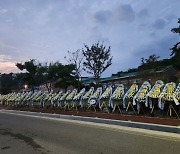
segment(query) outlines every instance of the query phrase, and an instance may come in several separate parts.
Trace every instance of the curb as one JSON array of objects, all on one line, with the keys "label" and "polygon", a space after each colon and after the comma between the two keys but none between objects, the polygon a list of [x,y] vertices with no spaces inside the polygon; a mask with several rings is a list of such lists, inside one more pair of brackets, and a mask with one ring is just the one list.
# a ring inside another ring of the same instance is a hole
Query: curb
[{"label": "curb", "polygon": [[161,125],[157,124],[144,123],[138,122],[127,121],[119,120],[106,119],[95,117],[96,118],[90,117],[77,116],[71,115],[56,114],[44,113],[38,112],[22,111],[8,110],[4,110],[6,111],[15,112],[19,112],[25,114],[40,116],[46,117],[57,118],[73,120],[77,120],[86,122],[90,122],[106,124],[116,125],[129,127],[145,129],[150,130],[160,131],[165,132],[176,133],[180,134],[180,127],[176,126]]},{"label": "curb", "polygon": [[137,128],[152,130],[167,132],[176,133],[180,134],[180,128],[173,126],[162,125],[154,124],[145,123],[135,122],[127,121],[117,120],[107,119],[99,118],[95,117],[97,118],[85,117],[80,116],[66,115],[61,115],[55,114],[51,115],[53,114],[41,113],[44,114],[47,116],[57,118],[67,119],[72,120],[76,120],[88,122],[101,123],[105,124],[109,124],[123,126]]}]

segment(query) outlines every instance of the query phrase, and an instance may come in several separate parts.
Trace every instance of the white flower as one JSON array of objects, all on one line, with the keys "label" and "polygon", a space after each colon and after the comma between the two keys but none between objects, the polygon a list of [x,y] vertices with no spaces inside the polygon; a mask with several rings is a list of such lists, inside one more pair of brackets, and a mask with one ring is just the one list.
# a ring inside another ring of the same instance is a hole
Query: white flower
[{"label": "white flower", "polygon": [[51,101],[54,97],[55,95],[56,97],[56,93],[53,93],[49,96],[48,101]]},{"label": "white flower", "polygon": [[179,83],[173,95],[179,102],[180,100],[180,83]]},{"label": "white flower", "polygon": [[52,94],[52,92],[48,93],[50,94],[47,94],[43,100],[44,101],[48,101],[49,98]]},{"label": "white flower", "polygon": [[113,88],[110,87],[106,88],[106,89],[102,95],[101,94],[101,99],[106,99],[110,97],[112,90],[112,89]]},{"label": "white flower", "polygon": [[112,96],[113,101],[114,100],[118,100],[122,99],[122,98],[124,94],[124,86],[122,84],[118,86],[114,92]]},{"label": "white flower", "polygon": [[173,82],[169,83],[167,83],[164,88],[159,97],[160,98],[163,100],[168,101],[173,101],[173,94],[175,90],[176,84]]},{"label": "white flower", "polygon": [[62,94],[62,91],[61,91],[57,94],[56,95],[55,97],[54,95],[53,101],[57,101]]},{"label": "white flower", "polygon": [[75,88],[67,97],[66,100],[69,101],[74,99],[72,98],[76,95],[77,91]]},{"label": "white flower", "polygon": [[90,98],[94,90],[94,87],[91,87],[88,92],[85,92],[87,93],[83,96],[83,100],[86,100]]},{"label": "white flower", "polygon": [[84,88],[76,95],[75,96],[73,99],[74,100],[80,100],[83,95],[85,91],[85,88]]},{"label": "white flower", "polygon": [[149,91],[151,87],[152,86],[148,83],[150,82],[145,81],[142,85],[141,87],[135,96],[135,100],[139,102],[145,102],[146,100],[146,96]]},{"label": "white flower", "polygon": [[97,88],[97,89],[91,97],[91,99],[98,99],[101,94],[102,90],[102,88],[101,87]]},{"label": "white flower", "polygon": [[138,89],[138,85],[136,84],[132,84],[129,90],[128,89],[128,93],[126,97],[130,99],[132,99],[133,98],[135,94]]},{"label": "white flower", "polygon": [[156,81],[155,85],[153,87],[149,92],[147,95],[148,96],[151,98],[158,98],[161,92],[161,88],[162,88],[164,84],[161,80],[157,80],[159,81]]},{"label": "white flower", "polygon": [[64,101],[67,96],[70,92],[70,90],[66,90],[68,91],[60,98],[60,101]]}]

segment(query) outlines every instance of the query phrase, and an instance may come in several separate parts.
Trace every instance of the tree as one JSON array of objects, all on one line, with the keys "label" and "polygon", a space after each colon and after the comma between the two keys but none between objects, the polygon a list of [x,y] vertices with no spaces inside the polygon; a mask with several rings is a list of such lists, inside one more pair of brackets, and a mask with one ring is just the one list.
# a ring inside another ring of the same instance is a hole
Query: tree
[{"label": "tree", "polygon": [[176,43],[170,50],[172,50],[170,57],[171,56],[175,56],[175,57],[180,55],[180,42]]},{"label": "tree", "polygon": [[36,78],[35,78],[37,71],[38,65],[37,65],[35,60],[33,59],[30,60],[23,63],[16,63],[16,65],[21,71],[25,70],[26,71],[25,73],[21,73],[21,75],[19,75],[21,80],[22,80],[27,84],[30,86],[31,86],[32,90],[34,90],[34,86],[38,83],[36,83]]},{"label": "tree", "polygon": [[11,73],[7,74],[3,73],[5,74],[0,74],[0,92],[4,94],[7,94],[13,91],[13,90],[17,90],[18,88],[18,82],[16,74]]},{"label": "tree", "polygon": [[43,64],[39,62],[38,63],[34,60],[32,60],[22,63],[17,63],[16,65],[19,69],[23,71],[23,70],[27,71],[25,73],[21,73],[18,75],[20,79],[33,88],[35,85],[38,86],[41,84],[45,84],[48,91],[50,92],[52,89],[52,85],[53,83],[55,87],[60,87],[66,89],[67,89],[68,86],[73,85],[73,86],[77,84],[77,81],[74,73],[75,67],[73,64],[64,65],[59,62],[54,62],[56,63],[51,62],[50,64],[44,63],[46,64]]},{"label": "tree", "polygon": [[150,55],[146,60],[143,56],[141,59],[141,65],[137,68],[140,70],[153,69],[158,67],[158,63],[161,61],[158,60],[160,57],[154,54]]},{"label": "tree", "polygon": [[[172,58],[173,66],[176,66],[174,67],[180,70],[180,59],[179,61],[180,57],[180,42],[178,42],[170,49],[171,51],[171,55],[169,55],[173,57]],[[174,33],[176,33],[180,35],[180,17],[178,20],[179,25],[177,28],[173,28],[170,30]]]},{"label": "tree", "polygon": [[[178,42],[169,50],[172,50],[171,55],[172,56],[176,56],[180,54],[180,42]],[[175,28],[173,28],[170,30],[174,33],[178,33],[180,36],[180,26],[179,24],[179,27]],[[179,17],[178,22],[180,24],[180,19]]]},{"label": "tree", "polygon": [[[179,27],[175,28],[173,28],[170,30],[174,33],[179,33],[180,36],[180,26],[179,24]],[[178,22],[180,24],[180,19],[179,17]]]},{"label": "tree", "polygon": [[75,74],[78,80],[78,90],[80,90],[80,82],[81,74],[83,70],[82,66],[84,57],[81,51],[82,50],[77,49],[79,50],[77,50],[74,52],[72,52],[68,51],[68,53],[69,57],[65,57],[67,56],[63,57],[68,61],[69,64],[73,64],[75,67]]},{"label": "tree", "polygon": [[36,77],[35,75],[36,81],[37,83],[41,84],[45,84],[46,87],[49,93],[52,89],[52,87],[50,83],[49,85],[47,81],[48,79],[48,71],[47,73],[48,69],[48,65],[46,61],[43,65],[43,63],[39,63],[37,68]]},{"label": "tree", "polygon": [[83,65],[85,68],[86,72],[93,75],[97,82],[97,84],[99,84],[99,80],[101,75],[112,63],[112,57],[110,51],[110,45],[107,49],[103,44],[103,43],[101,44],[98,42],[89,47],[86,45],[84,45],[85,49],[82,49],[82,52],[85,58],[84,63],[83,61]]},{"label": "tree", "polygon": [[72,86],[71,85],[76,87],[77,84],[77,80],[74,73],[75,67],[73,64],[67,64],[69,65],[64,65],[62,66],[60,74],[59,74],[60,76],[59,80],[56,81],[55,86],[56,87],[60,87],[66,90],[67,90],[68,86]]},{"label": "tree", "polygon": [[75,66],[72,64],[64,65],[59,62],[54,62],[56,63],[50,63],[48,67],[47,68],[45,76],[46,75],[45,79],[46,77],[46,86],[48,89],[48,91],[50,91],[52,87],[52,82],[54,82],[55,87],[59,87],[65,89],[67,89],[68,86],[73,85],[73,86],[76,85],[77,80],[76,79],[74,73],[73,73],[75,69]]},{"label": "tree", "polygon": [[160,57],[154,54],[151,55],[147,58],[149,59],[145,59],[143,56],[141,59],[141,64],[150,63],[152,63],[157,62]]}]

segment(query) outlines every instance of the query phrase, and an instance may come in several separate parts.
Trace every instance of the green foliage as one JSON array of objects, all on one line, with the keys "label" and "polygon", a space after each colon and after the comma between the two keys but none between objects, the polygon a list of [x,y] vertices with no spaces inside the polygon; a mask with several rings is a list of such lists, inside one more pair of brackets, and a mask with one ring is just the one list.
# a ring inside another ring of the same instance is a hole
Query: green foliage
[{"label": "green foliage", "polygon": [[[180,25],[176,28],[172,28],[171,31],[174,33],[179,33],[180,36]],[[179,17],[178,22],[180,24],[180,19]]]},{"label": "green foliage", "polygon": [[[178,42],[170,49],[171,51],[171,56],[176,57],[180,57],[180,42]],[[178,33],[180,36],[180,17],[178,20],[179,25],[177,28],[173,28],[170,30],[174,33]]]},{"label": "green foliage", "polygon": [[127,70],[129,71],[125,71],[130,73],[131,72],[136,72],[137,70],[137,68],[131,68],[129,69]]},{"label": "green foliage", "polygon": [[174,56],[175,57],[180,55],[180,42],[176,43],[170,50],[172,50],[172,52],[170,56]]},{"label": "green foliage", "polygon": [[143,64],[148,63],[146,64],[151,63],[157,62],[160,57],[154,54],[153,54],[149,56],[148,59],[143,58],[145,57],[141,58],[141,64]]},{"label": "green foliage", "polygon": [[[158,60],[159,58],[159,56],[154,55],[156,54],[150,55],[148,59],[142,58],[141,59],[141,64],[138,68],[138,70],[142,70],[151,69],[156,69],[164,67],[171,65],[178,70],[180,70],[180,42],[178,42],[170,49],[171,51],[171,58],[169,59]],[[176,28],[172,28],[171,31],[174,33],[178,33],[180,36],[180,25]],[[180,24],[180,19],[179,17],[178,22]]]},{"label": "green foliage", "polygon": [[158,60],[160,57],[154,54],[150,55],[147,59],[143,58],[145,57],[141,58],[141,64],[138,68],[138,70],[141,70],[139,71],[149,69],[154,69],[160,66],[156,64],[160,63],[159,62]]},{"label": "green foliage", "polygon": [[35,60],[33,59],[30,60],[23,63],[16,63],[16,65],[22,72],[24,69],[25,73],[20,73],[22,74],[18,75],[19,79],[23,81],[27,84],[32,87],[33,90],[33,86],[37,85],[38,83],[36,81],[36,76],[38,65],[37,65]]},{"label": "green foliage", "polygon": [[[65,65],[62,64],[58,62],[48,64],[46,63],[44,64],[38,63],[34,60],[31,60],[24,63],[17,63],[16,66],[21,70],[25,70],[25,73],[21,73],[18,75],[19,79],[20,79],[33,88],[34,85],[38,86],[43,83],[44,85],[45,83],[48,90],[49,91],[50,91],[52,87],[52,83],[54,83],[56,87],[66,88],[71,85],[75,85],[77,81],[74,74],[75,67],[73,64]],[[51,86],[49,87],[48,85],[49,85]],[[47,83],[51,83],[49,84]]]},{"label": "green foliage", "polygon": [[84,57],[81,51],[82,50],[77,49],[79,50],[77,50],[74,52],[72,52],[68,51],[68,57],[64,57],[68,62],[69,64],[73,64],[75,67],[75,73],[78,78],[82,77],[81,76],[81,73],[83,69],[82,68],[82,64]]},{"label": "green foliage", "polygon": [[60,87],[66,89],[67,89],[67,87],[71,85],[75,86],[77,81],[75,77],[74,71],[75,69],[75,65],[71,64],[65,65],[60,64],[62,63],[56,62],[54,63],[50,63],[50,64],[47,70],[47,80],[50,80],[55,81],[55,87]]},{"label": "green foliage", "polygon": [[99,42],[94,44],[90,47],[86,46],[88,45],[84,45],[85,47],[85,49],[82,49],[83,54],[85,58],[85,60],[83,64],[87,73],[92,74],[97,81],[98,82],[101,75],[112,63],[112,56],[110,54],[110,45],[107,49],[103,44],[100,44]]},{"label": "green foliage", "polygon": [[80,90],[81,83],[80,79],[82,71],[83,71],[83,67],[82,66],[84,57],[81,51],[82,50],[77,49],[79,50],[77,50],[74,52],[72,52],[68,51],[68,57],[64,57],[68,62],[69,64],[73,64],[75,67],[75,71],[74,69],[75,73],[74,71],[76,77],[78,81],[77,84],[78,90]]},{"label": "green foliage", "polygon": [[[169,50],[173,51],[171,52],[171,56],[178,57],[180,57],[180,42],[178,42]],[[170,30],[174,33],[178,33],[180,36],[180,17],[178,20],[179,25],[177,28],[173,28]]]},{"label": "green foliage", "polygon": [[7,74],[1,74],[0,77],[0,91],[2,94],[6,94],[12,92],[12,90],[17,90],[18,88],[18,83],[17,76],[15,74],[11,73]]},{"label": "green foliage", "polygon": [[[173,57],[171,59],[174,67],[180,70],[180,42],[178,42],[170,49],[171,51],[171,55],[169,55]],[[170,30],[174,33],[178,33],[180,36],[180,17],[178,20],[179,25],[177,28],[173,28]]]},{"label": "green foliage", "polygon": [[37,67],[36,62],[34,59],[30,59],[32,60],[27,61],[23,64],[24,63],[17,63],[16,66],[21,70],[25,70],[29,73],[31,74],[35,74],[36,72]]}]

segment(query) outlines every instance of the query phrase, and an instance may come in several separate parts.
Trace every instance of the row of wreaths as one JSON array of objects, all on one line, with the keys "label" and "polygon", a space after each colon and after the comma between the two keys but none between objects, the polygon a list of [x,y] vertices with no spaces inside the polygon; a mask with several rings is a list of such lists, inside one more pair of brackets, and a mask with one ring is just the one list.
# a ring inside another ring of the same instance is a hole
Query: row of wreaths
[{"label": "row of wreaths", "polygon": [[100,108],[105,107],[112,107],[116,104],[122,104],[123,108],[127,108],[127,102],[131,101],[133,105],[137,105],[137,109],[142,103],[147,107],[152,108],[152,100],[157,98],[159,108],[162,109],[164,108],[164,103],[167,102],[174,103],[175,105],[179,105],[180,99],[180,83],[176,85],[176,83],[172,82],[165,84],[159,79],[152,88],[149,82],[145,81],[139,88],[137,84],[132,84],[128,91],[125,92],[124,84],[118,84],[114,91],[113,91],[111,86],[107,87],[103,92],[102,87],[100,87],[95,90],[92,86],[87,92],[84,87],[81,91],[77,92],[76,88],[72,91],[68,90],[64,93],[62,91],[58,93],[54,93],[52,92],[48,93],[44,93],[40,91],[35,93],[31,92],[17,93],[13,92],[6,95],[0,95],[0,103],[13,106],[22,105],[32,105],[34,106],[39,105],[42,107],[46,106],[51,105],[59,107],[82,107],[99,106]]}]

